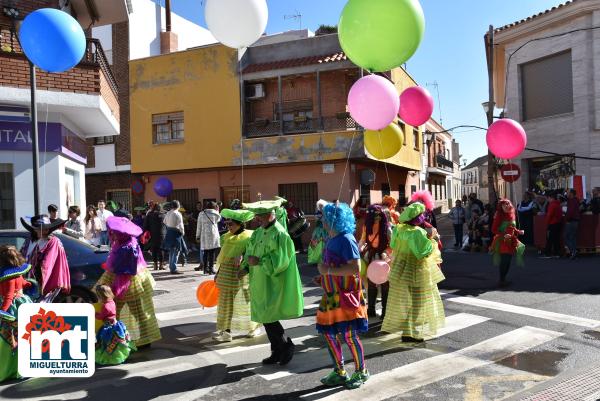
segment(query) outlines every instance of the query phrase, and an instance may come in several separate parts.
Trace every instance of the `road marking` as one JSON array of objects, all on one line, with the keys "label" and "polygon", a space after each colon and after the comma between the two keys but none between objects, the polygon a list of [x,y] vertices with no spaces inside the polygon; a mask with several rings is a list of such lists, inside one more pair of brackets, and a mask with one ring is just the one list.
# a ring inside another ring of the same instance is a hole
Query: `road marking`
[{"label": "road marking", "polygon": [[464,401],[483,401],[483,385],[485,384],[507,382],[539,382],[548,380],[553,377],[533,374],[528,374],[524,375],[493,376],[467,377],[465,383],[466,391]]},{"label": "road marking", "polygon": [[[208,347],[213,351],[220,355],[228,355],[237,353],[242,352],[249,352],[271,346],[270,343],[265,343],[263,344],[259,344],[247,346],[239,346],[227,348]],[[308,335],[300,337],[292,338],[293,344],[298,344],[302,343],[307,340],[317,337],[316,335]]]},{"label": "road marking", "polygon": [[372,376],[366,384],[358,390],[345,391],[320,399],[325,400],[362,401],[366,399],[370,400],[383,400],[403,394],[422,387],[495,362],[543,344],[563,335],[563,333],[526,326],[451,353],[435,356]]},{"label": "road marking", "polygon": [[600,326],[600,321],[574,316],[525,307],[470,297],[455,296],[451,294],[443,294],[446,301],[472,306],[496,310],[528,316],[579,326],[590,328],[595,328]]},{"label": "road marking", "polygon": [[[490,318],[464,313],[460,313],[446,317],[446,325],[443,329],[439,330],[435,338],[443,336],[484,322],[490,320]],[[393,333],[373,338],[366,338],[362,340],[366,355],[378,353],[385,349],[395,348],[403,344],[397,343],[390,344],[389,342],[400,337],[400,333]],[[300,373],[302,372],[290,370],[264,374],[257,373],[257,375],[268,381],[274,380]],[[330,361],[326,353],[321,353],[321,359],[317,358],[311,354],[311,363],[308,367],[312,369],[319,366],[326,366]],[[301,370],[307,367],[301,364]]]},{"label": "road marking", "polygon": [[[156,313],[156,318],[162,322],[180,319],[190,318],[194,318],[200,316],[205,316],[215,314],[217,313],[217,307],[209,308],[195,307],[191,308],[166,312]],[[304,306],[305,311],[317,309],[320,303],[315,303]]]}]

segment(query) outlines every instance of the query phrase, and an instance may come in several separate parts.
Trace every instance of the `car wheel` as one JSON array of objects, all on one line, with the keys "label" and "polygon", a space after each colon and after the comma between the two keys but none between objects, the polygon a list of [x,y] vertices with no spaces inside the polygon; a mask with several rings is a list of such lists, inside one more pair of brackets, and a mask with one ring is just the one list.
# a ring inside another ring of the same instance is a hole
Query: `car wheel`
[{"label": "car wheel", "polygon": [[60,294],[57,298],[55,302],[60,303],[94,303],[97,301],[95,296],[90,292],[84,289],[80,288],[72,288],[70,294]]}]

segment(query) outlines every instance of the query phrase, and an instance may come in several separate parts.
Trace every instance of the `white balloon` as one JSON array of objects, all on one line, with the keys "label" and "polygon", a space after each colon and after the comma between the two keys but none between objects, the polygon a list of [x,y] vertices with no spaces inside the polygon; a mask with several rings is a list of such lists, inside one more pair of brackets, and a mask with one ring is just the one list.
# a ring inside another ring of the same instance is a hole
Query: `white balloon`
[{"label": "white balloon", "polygon": [[205,7],[205,18],[209,29],[215,38],[228,47],[239,49],[247,47],[253,44],[262,36],[265,31],[268,19],[268,9],[266,0],[207,0]]}]

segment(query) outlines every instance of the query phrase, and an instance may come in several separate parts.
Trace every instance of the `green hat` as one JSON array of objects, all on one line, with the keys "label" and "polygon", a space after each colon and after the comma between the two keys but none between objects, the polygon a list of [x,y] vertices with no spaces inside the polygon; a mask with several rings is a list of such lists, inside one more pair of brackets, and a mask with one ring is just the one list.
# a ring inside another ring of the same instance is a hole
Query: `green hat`
[{"label": "green hat", "polygon": [[425,212],[425,207],[422,203],[416,202],[406,207],[400,216],[399,221],[403,223],[409,222],[409,221],[413,220]]},{"label": "green hat", "polygon": [[243,203],[242,206],[243,208],[255,213],[256,215],[267,214],[272,212],[283,206],[281,205],[287,202],[284,198],[277,197],[275,200],[265,201],[260,201],[252,203]]},{"label": "green hat", "polygon": [[239,210],[223,209],[221,212],[221,216],[226,219],[234,220],[242,223],[246,223],[254,219],[255,215],[252,211],[248,210]]}]

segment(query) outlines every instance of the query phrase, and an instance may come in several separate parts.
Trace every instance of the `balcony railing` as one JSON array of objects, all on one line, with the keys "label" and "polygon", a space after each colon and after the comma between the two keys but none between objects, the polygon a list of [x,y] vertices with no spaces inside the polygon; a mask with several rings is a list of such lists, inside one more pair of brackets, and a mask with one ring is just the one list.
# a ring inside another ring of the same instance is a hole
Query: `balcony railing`
[{"label": "balcony railing", "polygon": [[336,117],[328,117],[297,119],[289,121],[284,121],[282,126],[280,121],[261,120],[245,124],[245,137],[250,138],[284,135],[290,135],[307,133],[322,132],[351,131],[362,130],[358,123],[350,117],[344,114]]}]

